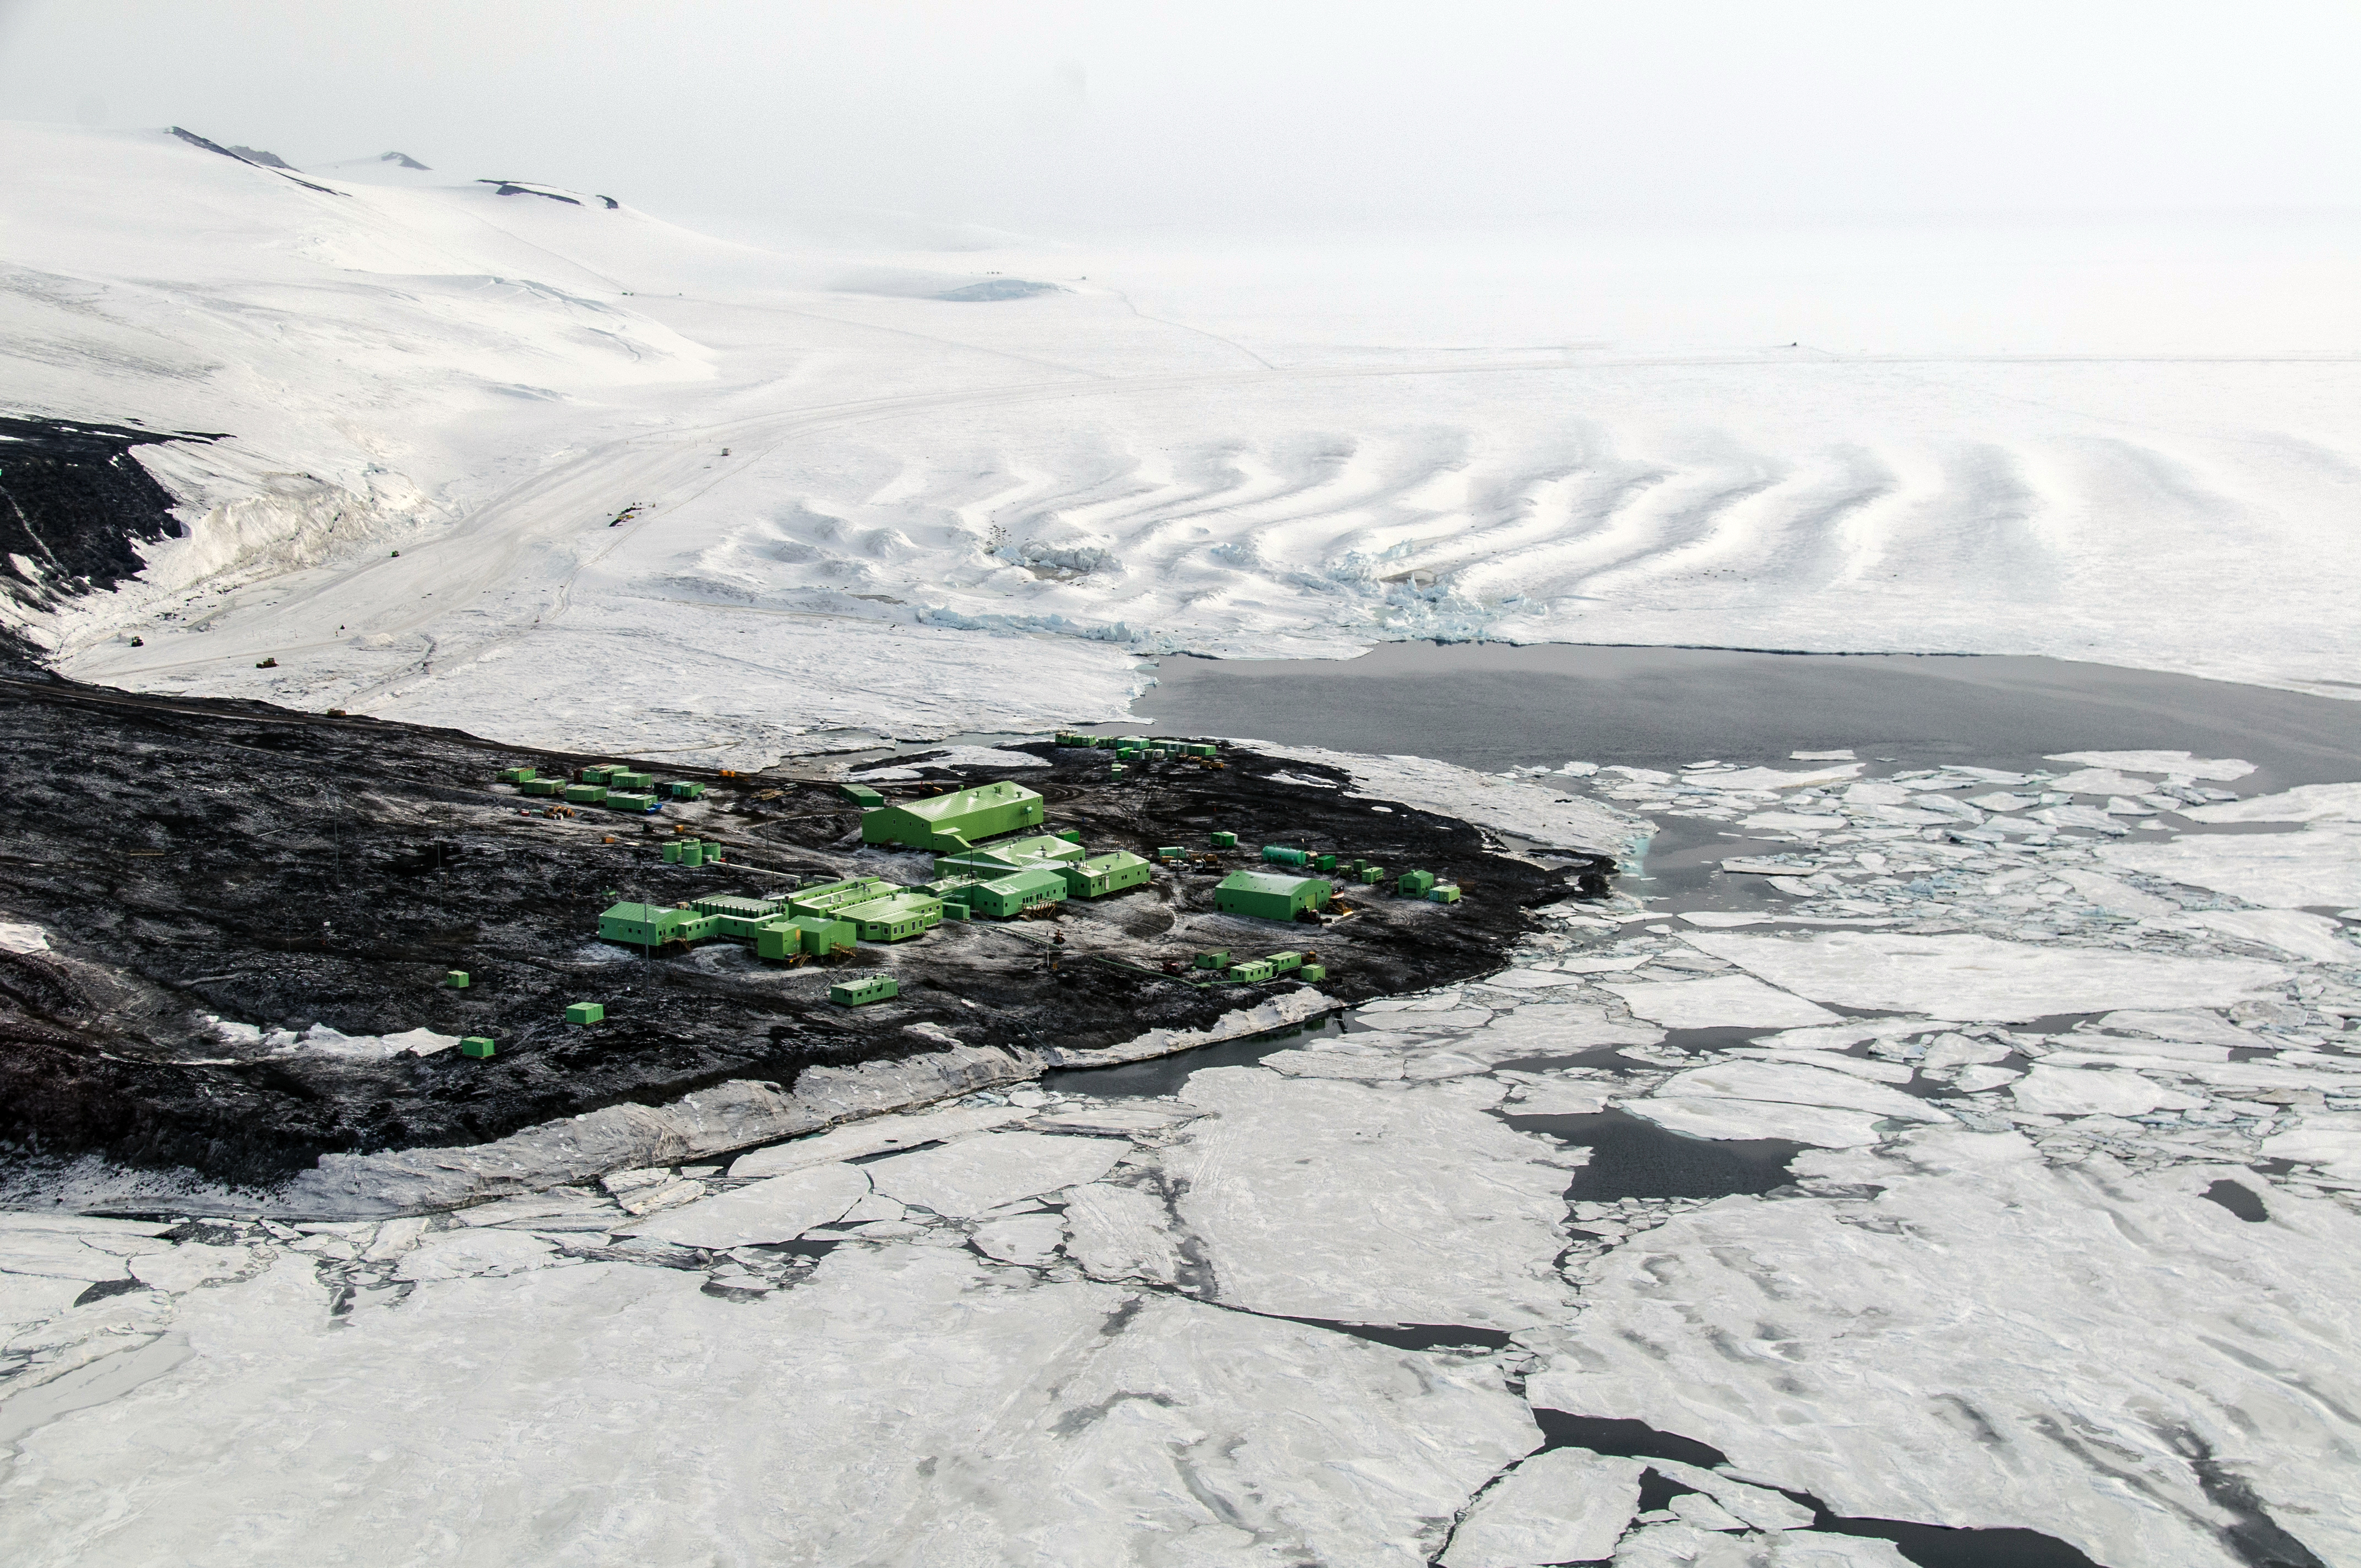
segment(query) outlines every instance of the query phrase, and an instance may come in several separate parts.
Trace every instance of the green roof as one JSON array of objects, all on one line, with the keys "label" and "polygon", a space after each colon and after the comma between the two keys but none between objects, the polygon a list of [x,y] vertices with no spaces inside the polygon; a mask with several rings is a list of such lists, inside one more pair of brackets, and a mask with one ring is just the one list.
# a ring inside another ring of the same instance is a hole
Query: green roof
[{"label": "green roof", "polygon": [[1038,793],[1008,780],[939,795],[905,802],[895,809],[927,821],[938,822],[984,808],[1038,797]]}]

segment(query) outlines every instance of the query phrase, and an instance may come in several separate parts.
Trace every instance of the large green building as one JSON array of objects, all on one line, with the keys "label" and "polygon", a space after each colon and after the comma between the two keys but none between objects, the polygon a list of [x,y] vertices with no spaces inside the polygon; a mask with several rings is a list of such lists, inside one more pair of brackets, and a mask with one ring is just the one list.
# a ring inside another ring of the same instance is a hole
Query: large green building
[{"label": "large green building", "polygon": [[1323,879],[1293,877],[1268,872],[1240,871],[1224,879],[1216,889],[1216,907],[1222,913],[1291,922],[1301,910],[1325,907],[1333,894],[1330,883]]},{"label": "large green building", "polygon": [[862,841],[867,844],[895,844],[948,854],[959,854],[983,840],[1042,825],[1045,804],[1040,794],[1013,782],[1004,781],[939,795],[868,810],[862,815]]},{"label": "large green building", "polygon": [[1099,897],[1145,884],[1152,879],[1150,866],[1144,858],[1126,850],[1115,850],[1062,864],[1057,868],[1066,881],[1070,895],[1083,898]]}]

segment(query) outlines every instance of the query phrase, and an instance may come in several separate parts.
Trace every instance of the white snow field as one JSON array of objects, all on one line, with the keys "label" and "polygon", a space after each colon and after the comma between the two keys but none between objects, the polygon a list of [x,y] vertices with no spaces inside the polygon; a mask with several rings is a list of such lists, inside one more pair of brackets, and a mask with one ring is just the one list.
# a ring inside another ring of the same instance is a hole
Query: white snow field
[{"label": "white snow field", "polygon": [[[1848,769],[1558,773],[1576,806],[1728,825],[1773,815],[1816,824],[1756,836],[1802,865],[1765,904],[1744,872],[1680,915],[1635,898],[1551,907],[1502,972],[1271,1040],[1257,1062],[1172,1067],[1170,1092],[1100,1095],[1085,1072],[898,1111],[882,1086],[838,1094],[852,1121],[736,1157],[584,1175],[586,1133],[346,1163],[322,1200],[467,1157],[500,1168],[506,1198],[387,1219],[269,1219],[234,1205],[181,1227],[52,1212],[0,1216],[0,1557],[29,1564],[516,1562],[915,1564],[1619,1563],[1795,1568],[1908,1563],[1875,1522],[2043,1532],[2109,1568],[2361,1564],[2351,1473],[2361,1448],[2361,909],[2244,907],[2182,868],[2114,866],[2110,834],[2065,817],[2118,781],[2058,770],[1916,769],[1864,784]],[[2241,776],[2235,759],[2115,758],[2142,798],[2123,817],[2165,847],[2318,837],[2351,857],[2316,788],[2234,801],[2195,781]],[[1664,1180],[1708,1154],[1793,1145],[1786,1169],[1756,1182]],[[2285,829],[2224,838],[2207,815]],[[1897,792],[1944,824],[1895,823]],[[2003,792],[2005,809],[1930,806]]]},{"label": "white snow field", "polygon": [[597,195],[385,169],[372,160],[290,177],[157,133],[103,133],[0,126],[0,350],[17,411],[229,434],[137,454],[183,499],[191,537],[157,547],[142,581],[65,609],[14,611],[73,675],[148,689],[236,694],[462,727],[505,739],[744,763],[874,738],[1020,730],[1119,716],[1153,652],[1346,656],[1377,639],[1435,637],[2055,653],[2352,696],[2360,563],[2347,499],[2361,413],[2356,252],[2345,231],[2286,222],[2154,231],[1640,235],[1577,230],[1552,242],[785,255],[703,237]]}]

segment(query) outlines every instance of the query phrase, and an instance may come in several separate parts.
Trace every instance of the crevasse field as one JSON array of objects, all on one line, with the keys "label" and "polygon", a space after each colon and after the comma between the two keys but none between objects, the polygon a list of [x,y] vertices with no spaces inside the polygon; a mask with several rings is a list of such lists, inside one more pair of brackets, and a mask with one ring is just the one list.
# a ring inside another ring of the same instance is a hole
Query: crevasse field
[{"label": "crevasse field", "polygon": [[[741,1153],[687,1111],[650,1113],[666,1157],[583,1175],[601,1125],[342,1163],[295,1208],[232,1195],[193,1225],[83,1216],[109,1172],[0,1223],[0,1549],[11,1563],[1656,1564],[2361,1565],[2361,782],[2275,783],[2250,760],[2172,750],[2068,751],[2015,770],[1830,751],[1747,764],[1540,758],[1497,776],[1415,757],[1335,757],[1367,797],[1452,811],[1524,842],[1643,856],[1652,839],[1729,837],[1718,892],[1550,908],[1500,973],[1126,1078],[1069,1072]],[[14,411],[228,435],[140,451],[190,523],[120,592],[8,609],[78,679],[364,712],[528,742],[726,764],[1124,718],[1160,654],[1337,656],[1404,637],[2041,653],[2355,696],[2356,269],[2334,225],[1605,234],[1455,245],[771,252],[706,238],[598,198],[355,166],[282,176],[164,135],[0,130],[0,348]],[[1609,1126],[1721,1170],[1784,1145],[1786,1177],[1701,1195],[1612,1153]]]}]

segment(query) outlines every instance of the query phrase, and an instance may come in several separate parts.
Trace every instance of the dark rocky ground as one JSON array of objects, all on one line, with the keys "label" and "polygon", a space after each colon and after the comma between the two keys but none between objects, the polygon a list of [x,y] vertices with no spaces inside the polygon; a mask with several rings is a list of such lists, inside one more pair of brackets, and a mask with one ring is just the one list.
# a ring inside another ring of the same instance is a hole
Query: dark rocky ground
[{"label": "dark rocky ground", "polygon": [[[0,918],[44,927],[50,950],[0,955],[0,1135],[20,1157],[96,1150],[132,1162],[185,1165],[225,1180],[269,1179],[330,1152],[470,1143],[620,1102],[655,1103],[732,1077],[791,1081],[805,1065],[907,1056],[953,1035],[970,1044],[1104,1047],[1156,1026],[1195,1027],[1300,983],[1205,987],[1161,970],[1213,946],[1252,954],[1310,946],[1331,968],[1323,992],[1345,1003],[1443,983],[1497,969],[1535,905],[1604,889],[1605,861],[1547,867],[1499,852],[1467,824],[1270,776],[1321,777],[1321,768],[1226,748],[1222,770],[1168,762],[1110,781],[1104,752],[1030,747],[1055,765],[1009,773],[1047,795],[1050,828],[1079,828],[1091,849],[1206,848],[1213,828],[1237,832],[1242,849],[1115,898],[1066,904],[1055,918],[955,926],[828,964],[775,965],[728,942],[652,959],[595,941],[597,914],[618,895],[664,902],[863,872],[906,883],[929,875],[929,858],[860,847],[857,809],[815,779],[707,774],[708,800],[643,819],[593,810],[551,818],[493,776],[522,762],[553,773],[599,759],[531,752],[450,732],[233,702],[146,697],[38,675],[0,681],[0,771],[12,808],[0,822]],[[1212,887],[1268,840],[1367,855],[1392,869],[1430,868],[1466,889],[1458,906],[1350,893],[1351,916],[1312,928],[1215,916]],[[227,1044],[206,1016],[272,1029],[493,1036],[499,1055],[355,1058],[313,1045]],[[656,846],[678,823],[730,847],[732,865],[689,870],[663,863]],[[825,989],[847,970],[896,974],[901,997],[856,1011],[829,1004]],[[927,781],[884,785],[890,799],[995,776],[928,768]],[[560,1014],[575,1000],[604,1003],[605,1025],[569,1028]],[[451,969],[471,974],[464,992],[439,983]]]}]

